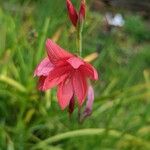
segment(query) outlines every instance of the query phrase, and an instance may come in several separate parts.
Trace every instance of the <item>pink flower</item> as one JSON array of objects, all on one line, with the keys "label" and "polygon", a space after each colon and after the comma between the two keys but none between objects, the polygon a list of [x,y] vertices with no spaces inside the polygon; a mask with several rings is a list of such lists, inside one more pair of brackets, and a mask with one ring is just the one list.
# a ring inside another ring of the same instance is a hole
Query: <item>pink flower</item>
[{"label": "pink flower", "polygon": [[[78,103],[79,107],[81,107],[86,97],[89,86],[87,82],[88,79],[96,80],[98,79],[98,75],[96,69],[91,65],[80,58],[66,51],[51,40],[49,38],[46,42],[46,48],[48,57],[44,58],[41,62],[37,67],[34,73],[34,75],[39,77],[39,81],[38,88],[43,91],[50,89],[56,86],[58,86],[57,94],[59,105],[60,105],[62,109],[65,109],[68,105],[70,114],[74,110],[75,98],[76,96]],[[91,104],[93,102],[93,98],[87,98],[92,100]],[[88,101],[88,108],[91,105]]]},{"label": "pink flower", "polygon": [[70,0],[66,0],[67,10],[68,8],[68,14],[71,21],[74,26],[77,27],[78,22],[80,21],[80,22],[84,20],[85,18],[85,11],[86,10],[85,6],[86,8],[85,4],[85,0],[81,0],[80,9],[78,14],[77,12]]}]

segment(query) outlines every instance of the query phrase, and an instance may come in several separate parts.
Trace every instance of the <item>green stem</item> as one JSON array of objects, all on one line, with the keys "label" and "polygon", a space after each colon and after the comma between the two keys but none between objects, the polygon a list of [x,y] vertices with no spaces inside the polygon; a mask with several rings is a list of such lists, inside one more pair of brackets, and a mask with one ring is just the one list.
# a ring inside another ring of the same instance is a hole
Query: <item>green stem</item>
[{"label": "green stem", "polygon": [[65,139],[72,139],[70,138],[85,136],[100,135],[106,134],[106,131],[110,137],[111,136],[118,138],[123,138],[128,140],[132,140],[136,142],[141,143],[148,148],[150,148],[150,146],[149,142],[142,139],[138,137],[131,134],[125,133],[123,134],[122,132],[115,130],[107,130],[103,128],[90,128],[88,129],[83,129],[71,131],[65,133],[61,133],[57,135],[53,136],[50,137],[45,140],[44,140],[40,142],[31,149],[34,150],[35,150],[39,148],[43,147],[52,143],[58,142]]},{"label": "green stem", "polygon": [[78,31],[77,32],[77,51],[80,57],[81,55],[82,57],[82,32]]},{"label": "green stem", "polygon": [[77,52],[80,57],[82,56],[82,34],[83,26],[83,22],[79,22],[78,24],[77,31]]}]

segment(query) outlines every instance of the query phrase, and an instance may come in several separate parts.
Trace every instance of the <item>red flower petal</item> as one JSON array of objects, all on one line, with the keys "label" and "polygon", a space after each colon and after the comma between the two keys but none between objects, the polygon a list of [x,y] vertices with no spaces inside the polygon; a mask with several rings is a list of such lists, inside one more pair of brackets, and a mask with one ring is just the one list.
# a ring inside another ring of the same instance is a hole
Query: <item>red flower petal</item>
[{"label": "red flower petal", "polygon": [[68,8],[68,14],[70,19],[72,23],[75,27],[77,26],[78,16],[77,12],[70,0],[66,0],[67,10]]},{"label": "red flower petal", "polygon": [[94,80],[98,80],[98,74],[96,69],[91,65],[87,63],[84,64],[86,65],[81,66],[80,70],[86,75],[84,76],[86,76]]},{"label": "red flower petal", "polygon": [[40,89],[44,91],[50,89],[58,85],[65,80],[68,76],[68,74],[65,74],[59,77],[54,78],[50,80],[49,79],[48,77],[46,78],[44,82],[43,87],[44,88]]},{"label": "red flower petal", "polygon": [[84,64],[84,62],[80,59],[76,57],[72,57],[68,59],[67,62],[75,69],[79,68],[80,66]]},{"label": "red flower petal", "polygon": [[73,95],[73,89],[72,84],[70,79],[66,80],[66,81],[61,83],[58,87],[57,98],[58,96],[58,101],[60,105],[60,106],[62,109],[62,110],[66,108],[68,106]]},{"label": "red flower petal", "polygon": [[82,73],[78,70],[77,69],[74,73],[73,78],[73,86],[76,97],[77,95],[79,105],[82,106],[83,103],[87,92],[87,85],[86,80],[84,74],[80,74]]},{"label": "red flower petal", "polygon": [[43,86],[43,90],[46,90],[51,88],[57,85],[65,80],[70,73],[70,72],[72,68],[69,66],[63,66],[61,67],[57,67],[53,69],[45,80],[45,82]]},{"label": "red flower petal", "polygon": [[55,64],[56,62],[62,59],[71,57],[74,56],[70,53],[66,51],[51,40],[49,38],[46,42],[46,47],[48,56],[51,62]]},{"label": "red flower petal", "polygon": [[34,75],[35,76],[43,76],[41,75],[46,76],[47,76],[52,69],[53,71],[53,65],[48,58],[44,58],[40,63],[35,70]]}]

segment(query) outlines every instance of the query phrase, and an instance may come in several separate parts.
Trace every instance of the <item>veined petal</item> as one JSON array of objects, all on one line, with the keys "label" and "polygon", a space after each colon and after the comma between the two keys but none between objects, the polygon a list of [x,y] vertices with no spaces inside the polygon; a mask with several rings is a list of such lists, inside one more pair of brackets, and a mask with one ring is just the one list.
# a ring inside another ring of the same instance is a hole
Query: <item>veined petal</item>
[{"label": "veined petal", "polygon": [[76,57],[72,57],[68,59],[67,62],[75,69],[79,68],[81,65],[84,65],[84,63],[80,58]]},{"label": "veined petal", "polygon": [[68,74],[63,74],[62,76],[54,78],[50,80],[49,79],[48,77],[45,79],[42,90],[44,91],[52,88],[58,85],[65,80],[66,80],[66,79],[68,76]]},{"label": "veined petal", "polygon": [[72,68],[68,65],[68,66],[57,67],[52,70],[49,74],[48,76],[45,80],[44,87],[43,85],[43,90],[46,90],[51,88],[57,85],[65,80],[70,73]]},{"label": "veined petal", "polygon": [[52,70],[48,76],[48,80],[51,80],[58,77],[62,76],[62,75],[70,73],[72,70],[71,66],[67,65],[66,66],[56,67]]},{"label": "veined petal", "polygon": [[70,19],[72,23],[75,27],[77,26],[78,16],[77,12],[70,0],[66,0],[67,10],[68,8],[68,14]]},{"label": "veined petal", "polygon": [[72,84],[70,79],[68,79],[63,82],[58,86],[58,90],[57,95],[59,104],[62,109],[62,110],[66,108],[68,106],[73,95],[73,89]]},{"label": "veined petal", "polygon": [[47,76],[52,69],[53,71],[53,66],[54,66],[50,61],[48,58],[44,58],[41,62],[37,67],[34,72],[34,76]]},{"label": "veined petal", "polygon": [[46,47],[48,56],[51,62],[55,64],[56,62],[62,59],[72,57],[70,56],[74,56],[72,54],[66,51],[51,40],[49,38],[46,42]]},{"label": "veined petal", "polygon": [[91,65],[87,63],[84,64],[86,65],[81,66],[80,70],[86,75],[84,76],[86,76],[94,80],[98,80],[98,74],[96,69]]},{"label": "veined petal", "polygon": [[82,106],[83,102],[84,102],[87,91],[87,86],[86,79],[84,75],[85,74],[83,74],[78,70],[77,69],[74,73],[73,78],[73,87],[76,97],[77,95],[79,105]]}]

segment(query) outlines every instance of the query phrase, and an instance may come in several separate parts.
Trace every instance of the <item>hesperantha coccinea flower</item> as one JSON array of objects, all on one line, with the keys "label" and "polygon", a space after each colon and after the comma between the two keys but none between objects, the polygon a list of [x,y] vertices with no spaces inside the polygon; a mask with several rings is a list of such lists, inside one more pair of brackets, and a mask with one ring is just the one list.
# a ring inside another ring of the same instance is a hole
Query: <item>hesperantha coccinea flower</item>
[{"label": "hesperantha coccinea flower", "polygon": [[87,112],[87,116],[91,110],[91,108],[93,103],[94,97],[94,92],[92,87],[89,82],[91,80],[98,80],[98,74],[95,68],[90,64],[86,62],[81,58],[75,55],[70,53],[62,48],[52,41],[52,40],[48,39],[46,42],[47,57],[42,60],[35,70],[34,75],[38,77],[39,77],[39,81],[38,86],[39,90],[44,91],[45,91],[54,87],[57,86],[57,94],[58,102],[63,111],[67,106],[69,108],[69,112],[72,113],[74,109],[75,101],[76,99],[79,107],[80,109],[86,99],[86,95],[87,97],[87,101],[85,113]]}]

